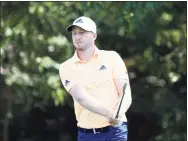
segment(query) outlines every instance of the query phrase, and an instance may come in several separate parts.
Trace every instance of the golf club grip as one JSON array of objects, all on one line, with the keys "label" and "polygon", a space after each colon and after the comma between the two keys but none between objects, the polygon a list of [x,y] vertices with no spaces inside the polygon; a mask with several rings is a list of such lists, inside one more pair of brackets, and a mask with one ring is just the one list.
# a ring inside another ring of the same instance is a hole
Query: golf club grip
[{"label": "golf club grip", "polygon": [[119,112],[120,112],[121,106],[125,93],[126,84],[124,84],[123,88],[123,92],[122,97],[121,97],[119,106],[116,114],[115,118],[118,118]]}]

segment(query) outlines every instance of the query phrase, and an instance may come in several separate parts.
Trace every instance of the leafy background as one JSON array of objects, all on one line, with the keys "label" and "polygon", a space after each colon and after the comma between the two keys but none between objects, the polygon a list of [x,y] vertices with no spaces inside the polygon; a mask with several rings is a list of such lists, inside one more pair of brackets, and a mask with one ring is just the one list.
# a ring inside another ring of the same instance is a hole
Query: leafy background
[{"label": "leafy background", "polygon": [[87,2],[18,2],[4,2],[0,1],[0,7],[1,25],[0,30],[1,68],[0,81],[1,85],[0,90],[0,140],[5,141],[76,141],[77,131],[72,98],[67,94],[60,81],[58,70],[60,64],[73,55],[74,51],[70,34],[64,29],[78,17],[83,15],[88,16],[96,22],[98,29],[98,36],[96,42],[99,49],[114,50],[118,52],[124,60],[128,70],[131,84],[133,101],[131,106],[126,114],[129,121],[129,141],[185,141],[187,137],[186,133],[187,121],[187,105],[187,85],[186,80],[187,76],[186,63],[187,51],[186,47],[187,31],[187,2],[164,1],[160,2]]}]

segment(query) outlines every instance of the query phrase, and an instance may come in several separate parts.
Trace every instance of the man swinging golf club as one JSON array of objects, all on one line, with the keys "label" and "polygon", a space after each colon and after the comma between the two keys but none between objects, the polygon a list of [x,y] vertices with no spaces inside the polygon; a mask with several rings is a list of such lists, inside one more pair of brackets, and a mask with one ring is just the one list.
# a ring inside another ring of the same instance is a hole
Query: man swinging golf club
[{"label": "man swinging golf club", "polygon": [[95,22],[87,17],[83,16],[76,19],[73,24],[67,27],[67,31],[71,32],[72,34],[73,45],[75,46],[75,52],[73,56],[61,64],[59,70],[60,77],[63,84],[68,93],[72,96],[74,103],[75,113],[77,121],[78,131],[78,141],[127,141],[128,130],[127,127],[127,119],[125,114],[130,106],[132,101],[131,92],[129,81],[128,74],[125,64],[118,53],[114,51],[99,50],[95,44],[95,41],[97,37],[97,33],[96,26]]}]

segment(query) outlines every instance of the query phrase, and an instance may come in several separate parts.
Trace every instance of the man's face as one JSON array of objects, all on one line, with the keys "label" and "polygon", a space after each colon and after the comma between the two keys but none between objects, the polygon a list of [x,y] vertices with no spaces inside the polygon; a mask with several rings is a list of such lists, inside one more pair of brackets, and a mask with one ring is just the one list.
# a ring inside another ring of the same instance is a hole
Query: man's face
[{"label": "man's face", "polygon": [[87,31],[79,27],[75,26],[74,26],[72,30],[72,35],[73,43],[76,49],[80,51],[84,50],[86,49],[94,44],[94,39],[95,41],[96,35],[94,33]]}]

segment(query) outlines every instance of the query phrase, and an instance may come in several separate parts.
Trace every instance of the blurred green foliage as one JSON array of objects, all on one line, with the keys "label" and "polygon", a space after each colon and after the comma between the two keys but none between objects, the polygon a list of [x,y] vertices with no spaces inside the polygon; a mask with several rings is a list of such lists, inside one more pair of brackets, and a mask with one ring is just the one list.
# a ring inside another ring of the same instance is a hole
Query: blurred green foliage
[{"label": "blurred green foliage", "polygon": [[[65,104],[66,93],[59,79],[58,68],[61,63],[73,55],[74,51],[71,36],[65,29],[76,18],[83,15],[88,16],[96,22],[98,35],[96,43],[100,49],[110,50],[114,50],[118,52],[124,60],[128,69],[131,82],[133,100],[133,104],[127,114],[131,123],[133,113],[140,113],[148,118],[147,114],[154,113],[158,117],[156,124],[161,128],[154,134],[143,141],[182,141],[186,140],[186,96],[187,89],[186,80],[187,74],[186,67],[187,63],[186,60],[187,52],[186,48],[187,28],[187,2],[181,2],[119,2],[24,2],[18,2],[0,2],[1,28],[0,32],[1,60],[1,69],[0,80],[1,84],[0,93],[0,113],[1,123],[0,130],[4,133],[0,137],[6,136],[5,132],[9,124],[12,124],[15,118],[27,113],[34,108],[39,108],[45,111],[45,107],[52,101],[57,107]],[[137,129],[130,130],[130,141],[142,140],[143,135],[141,130],[137,134],[132,132]],[[70,135],[64,134],[63,141],[70,140]],[[29,137],[22,140],[35,140]]]}]

